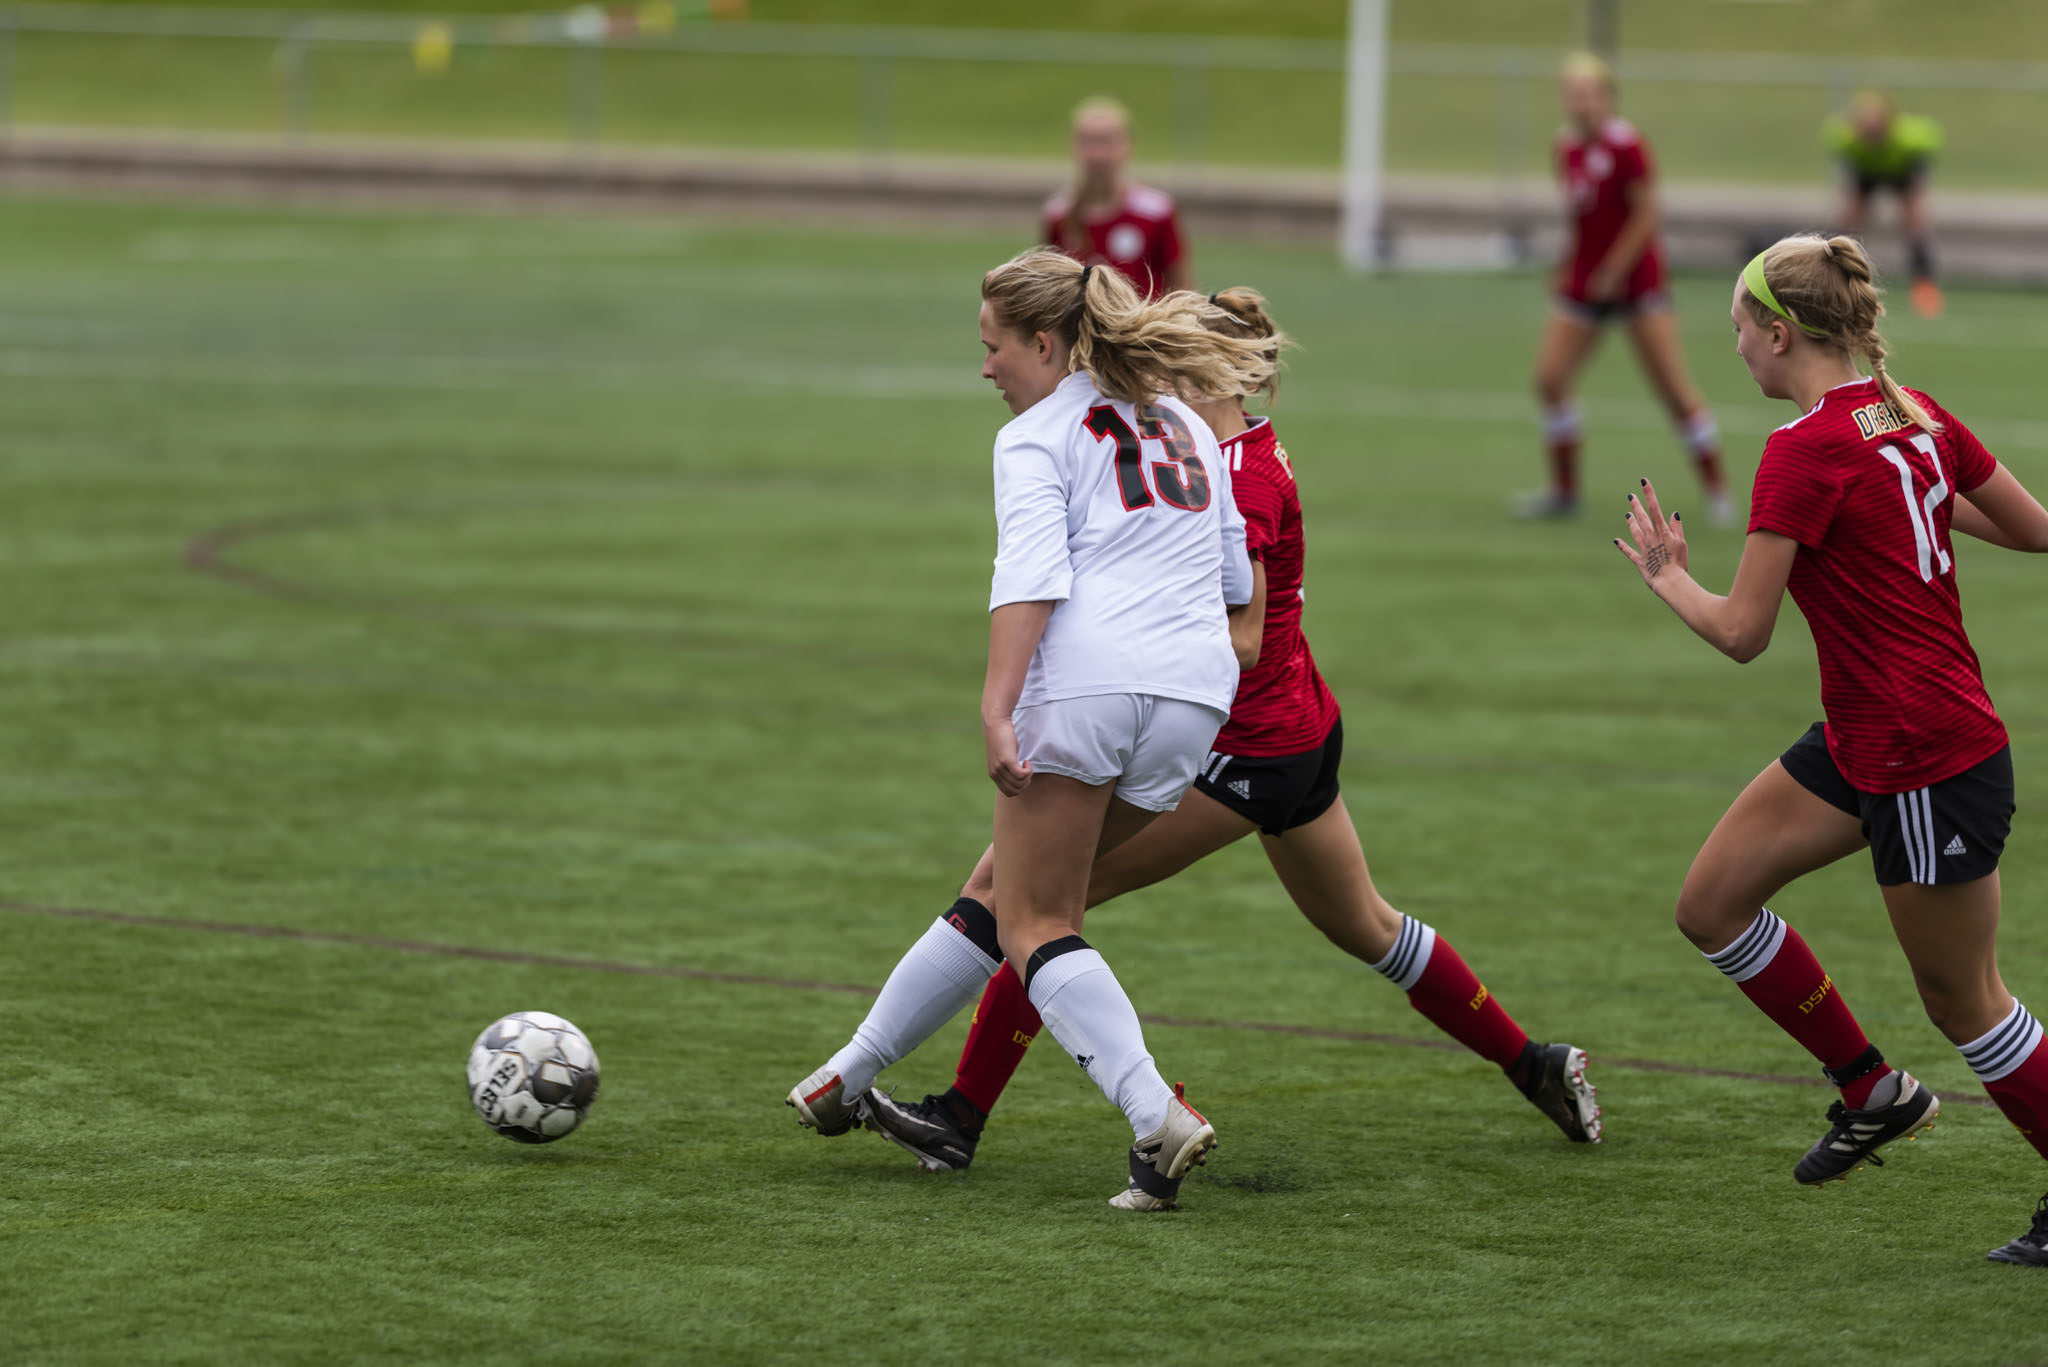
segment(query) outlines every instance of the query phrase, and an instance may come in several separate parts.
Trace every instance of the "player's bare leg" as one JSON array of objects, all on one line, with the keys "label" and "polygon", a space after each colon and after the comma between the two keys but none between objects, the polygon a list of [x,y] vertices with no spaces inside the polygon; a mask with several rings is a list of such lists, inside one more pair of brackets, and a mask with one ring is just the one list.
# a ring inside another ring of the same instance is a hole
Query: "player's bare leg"
[{"label": "player's bare leg", "polygon": [[1859,190],[1852,177],[1845,184],[1842,202],[1838,213],[1839,233],[1860,238],[1863,234],[1868,214],[1868,195]]},{"label": "player's bare leg", "polygon": [[873,1083],[882,1070],[908,1054],[979,996],[1002,960],[993,912],[967,898],[961,898],[929,927],[898,962],[849,1041],[787,1094],[786,1103],[796,1110],[799,1123],[824,1135],[840,1135],[872,1119]]},{"label": "player's bare leg", "polygon": [[1602,329],[1554,303],[1539,339],[1532,383],[1539,403],[1550,477],[1548,488],[1516,501],[1516,515],[1527,517],[1566,517],[1576,513],[1578,493],[1577,471],[1584,423],[1574,395],[1576,378],[1597,347]]},{"label": "player's bare leg", "polygon": [[[914,1102],[877,1094],[873,1099],[874,1128],[913,1154],[927,1170],[967,1168],[989,1115],[1042,1026],[1015,966],[1007,962],[990,980],[975,1011],[952,1088]],[[1256,829],[1252,823],[1222,804],[1190,789],[1175,810],[1163,814],[1097,860],[1090,874],[1087,907],[1165,880]],[[996,904],[993,846],[989,847],[962,889],[962,897],[990,907]]]},{"label": "player's bare leg", "polygon": [[1376,889],[1351,816],[1341,797],[1323,815],[1280,836],[1260,836],[1271,865],[1296,906],[1333,944],[1368,964],[1402,989],[1417,1012],[1481,1057],[1495,1064],[1575,1142],[1597,1142],[1603,1129],[1594,1090],[1585,1080],[1585,1054],[1569,1044],[1536,1044],[1507,1013],[1452,946],[1434,928],[1393,908]]},{"label": "player's bare leg", "polygon": [[1936,278],[1931,237],[1931,218],[1924,180],[1914,179],[1900,189],[1902,226],[1909,245],[1914,282],[1911,292],[1911,302],[1921,317],[1936,318],[1943,312],[1945,302]]},{"label": "player's bare leg", "polygon": [[994,849],[999,881],[998,930],[1007,958],[1023,965],[1025,991],[1050,1032],[1132,1124],[1129,1185],[1111,1203],[1127,1210],[1172,1209],[1183,1176],[1216,1142],[1213,1128],[1163,1081],[1148,1051],[1134,1007],[1103,958],[1079,936],[1094,858],[1133,837],[1158,815],[1113,798],[1110,784],[1090,785],[1058,775],[1038,774],[1020,794],[996,801]]},{"label": "player's bare leg", "polygon": [[1000,871],[1005,892],[997,916],[999,940],[1008,960],[1023,963],[1044,943],[1078,933],[1085,910],[1090,872],[1097,846],[1114,846],[1109,824],[1113,806],[1133,815],[1120,815],[1121,839],[1127,839],[1152,816],[1113,801],[1113,783],[1089,784],[1060,775],[1040,774],[1017,796],[996,799],[991,857]]},{"label": "player's bare leg", "polygon": [[[1257,827],[1234,811],[1194,790],[1189,790],[1175,810],[1158,815],[1128,839],[1106,849],[1091,868],[1085,906],[1091,908],[1135,890],[1169,879],[1202,859],[1253,832]],[[989,846],[962,889],[962,895],[995,905],[994,847]]]},{"label": "player's bare leg", "polygon": [[1385,901],[1374,884],[1353,823],[1341,796],[1322,817],[1279,836],[1261,834],[1261,844],[1284,889],[1307,919],[1341,950],[1371,965],[1392,951],[1403,925],[1404,915]]},{"label": "player's bare leg", "polygon": [[1775,760],[1739,796],[1702,847],[1686,877],[1675,913],[1680,931],[1761,1010],[1814,1056],[1843,1099],[1827,1112],[1832,1128],[1795,1167],[1795,1179],[1809,1186],[1842,1179],[1872,1157],[1876,1148],[1933,1123],[1939,1101],[1907,1073],[1893,1071],[1870,1043],[1832,981],[1799,934],[1764,905],[1788,883],[1866,847],[1860,820],[1812,793]]},{"label": "player's bare leg", "polygon": [[1718,823],[1688,870],[1674,914],[1679,929],[1695,946],[1710,957],[1729,946],[1753,925],[1763,904],[1790,883],[1866,847],[1859,819],[1829,804],[1800,784],[1776,759],[1743,790]]},{"label": "player's bare leg", "polygon": [[1882,889],[1894,931],[1913,971],[1916,986],[1930,1020],[1943,1035],[1959,1046],[1981,1037],[2010,1014],[2015,1003],[2000,977],[1996,953],[1996,934],[2000,913],[2000,875],[1995,872],[1967,883],[1936,886],[1905,884]]},{"label": "player's bare leg", "polygon": [[1709,519],[1715,526],[1726,526],[1733,520],[1733,509],[1722,470],[1718,428],[1710,409],[1690,376],[1676,317],[1667,307],[1641,312],[1629,322],[1629,335],[1642,370],[1668,413],[1700,480]]},{"label": "player's bare leg", "polygon": [[[1997,965],[1996,934],[2000,913],[2000,875],[1995,872],[1967,883],[1931,886],[1904,884],[1883,889],[1894,932],[1913,971],[1915,983],[1931,1022],[1959,1049],[2001,1111],[2043,1157],[2048,1157],[2048,1048],[2042,1044],[2042,1028],[2006,988]],[[2048,1201],[2044,1201],[2029,1232],[1989,1255],[1995,1261],[2048,1265]]]}]

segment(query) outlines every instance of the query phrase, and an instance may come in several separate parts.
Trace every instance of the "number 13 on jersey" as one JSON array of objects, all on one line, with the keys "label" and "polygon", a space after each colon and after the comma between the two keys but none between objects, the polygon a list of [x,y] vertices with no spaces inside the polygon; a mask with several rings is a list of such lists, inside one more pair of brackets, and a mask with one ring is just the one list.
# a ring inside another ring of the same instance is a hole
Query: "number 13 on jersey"
[{"label": "number 13 on jersey", "polygon": [[1177,509],[1199,512],[1208,507],[1211,495],[1210,482],[1201,458],[1195,453],[1193,438],[1180,417],[1168,410],[1149,404],[1135,408],[1139,430],[1134,432],[1114,406],[1102,405],[1090,409],[1082,426],[1097,438],[1115,441],[1118,485],[1125,510],[1135,512],[1155,504],[1145,476],[1142,440],[1158,441],[1164,449],[1164,458],[1152,461],[1152,484],[1157,486],[1159,499]]}]

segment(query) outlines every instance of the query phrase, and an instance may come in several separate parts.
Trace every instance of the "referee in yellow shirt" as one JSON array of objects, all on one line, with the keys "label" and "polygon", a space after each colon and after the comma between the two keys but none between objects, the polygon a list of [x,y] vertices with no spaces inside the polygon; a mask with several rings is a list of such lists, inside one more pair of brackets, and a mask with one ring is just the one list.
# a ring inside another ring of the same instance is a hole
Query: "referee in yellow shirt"
[{"label": "referee in yellow shirt", "polygon": [[1936,282],[1925,188],[1932,161],[1943,145],[1941,127],[1930,118],[1901,114],[1889,93],[1870,88],[1858,93],[1846,109],[1826,121],[1823,131],[1825,145],[1843,168],[1844,199],[1840,215],[1841,231],[1861,237],[1872,197],[1882,191],[1894,191],[1899,197],[1914,279],[1911,296],[1915,310],[1925,317],[1937,317],[1943,308],[1942,294]]}]

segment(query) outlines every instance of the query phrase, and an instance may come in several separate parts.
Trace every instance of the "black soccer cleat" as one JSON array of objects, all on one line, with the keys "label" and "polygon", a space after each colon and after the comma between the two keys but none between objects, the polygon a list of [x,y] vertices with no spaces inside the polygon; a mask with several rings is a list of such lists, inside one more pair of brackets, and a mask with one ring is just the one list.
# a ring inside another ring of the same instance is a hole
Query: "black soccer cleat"
[{"label": "black soccer cleat", "polygon": [[915,1156],[922,1171],[935,1172],[966,1169],[971,1163],[979,1135],[971,1135],[957,1123],[941,1096],[927,1095],[921,1102],[907,1103],[878,1092],[870,1094],[868,1125]]},{"label": "black soccer cleat", "polygon": [[1516,1082],[1523,1095],[1574,1143],[1599,1143],[1603,1126],[1601,1110],[1596,1099],[1597,1089],[1586,1080],[1587,1057],[1583,1051],[1566,1043],[1531,1044],[1526,1055],[1526,1081]]},{"label": "black soccer cleat", "polygon": [[1989,1251],[1987,1260],[2018,1265],[2048,1266],[2048,1196],[2044,1196],[2037,1206],[2028,1231],[2000,1248]]},{"label": "black soccer cleat", "polygon": [[1939,1114],[1939,1099],[1913,1076],[1900,1072],[1900,1093],[1890,1105],[1865,1110],[1853,1109],[1838,1101],[1826,1113],[1832,1129],[1796,1164],[1794,1175],[1799,1184],[1816,1187],[1834,1181],[1842,1181],[1867,1162],[1876,1167],[1884,1164],[1874,1151],[1899,1138],[1917,1139],[1917,1132],[1932,1125]]}]

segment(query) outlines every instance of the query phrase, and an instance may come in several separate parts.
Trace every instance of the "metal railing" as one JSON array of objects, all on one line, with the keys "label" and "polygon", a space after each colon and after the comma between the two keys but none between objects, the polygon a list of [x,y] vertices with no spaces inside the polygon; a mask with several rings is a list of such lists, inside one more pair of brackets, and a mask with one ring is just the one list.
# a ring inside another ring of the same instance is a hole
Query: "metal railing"
[{"label": "metal railing", "polygon": [[[553,137],[586,149],[607,140],[765,146],[737,112],[730,121],[645,114],[623,131],[612,126],[622,112],[650,108],[644,62],[670,61],[684,86],[707,60],[781,64],[793,90],[808,74],[848,97],[842,107],[825,100],[812,128],[792,127],[781,145],[855,150],[872,159],[941,149],[1015,156],[1027,143],[1009,135],[987,148],[955,147],[940,116],[905,113],[926,84],[948,69],[1061,68],[1095,85],[1107,70],[1150,83],[1147,127],[1167,126],[1171,160],[1183,168],[1250,161],[1244,138],[1218,139],[1221,108],[1234,128],[1249,114],[1245,77],[1323,83],[1338,93],[1345,48],[1335,40],[1088,34],[697,21],[610,42],[581,32],[558,16],[462,17],[100,5],[0,5],[0,122],[137,123],[133,109],[97,119],[67,87],[66,101],[38,97],[38,62],[81,56],[45,50],[48,44],[95,45],[115,63],[109,81],[150,57],[175,66],[171,44],[264,44],[270,49],[265,92],[208,92],[210,99],[241,99],[231,116],[195,111],[189,126],[264,128],[295,138],[317,131],[391,131],[390,100],[324,88],[323,75],[371,51],[402,61],[429,22],[441,25],[460,61],[471,53],[527,55],[514,136]],[[1438,104],[1456,110],[1454,170],[1513,179],[1542,172],[1556,49],[1432,43],[1394,43],[1390,49],[1389,165],[1432,170],[1418,126]],[[1815,120],[1864,84],[1970,99],[2033,103],[2048,92],[2048,64],[1967,60],[1841,59],[1818,63],[1808,55],[1629,51],[1620,64],[1630,97],[1682,111],[1689,91],[1777,87],[1796,94],[1788,108]],[[1331,101],[1329,128],[1275,125],[1269,147],[1280,161],[1303,166],[1334,166],[1336,103]],[[489,126],[487,108],[453,115],[453,96],[400,130],[437,135]],[[2048,152],[2023,177],[2048,187]],[[186,122],[171,108],[148,117],[159,126]],[[1682,112],[1651,129],[1685,131]],[[1059,153],[1056,113],[1050,131],[1045,154]],[[620,74],[629,64],[640,74],[629,92]],[[1048,121],[1041,105],[1030,113],[1035,126]],[[480,89],[477,102],[504,97]]]}]

